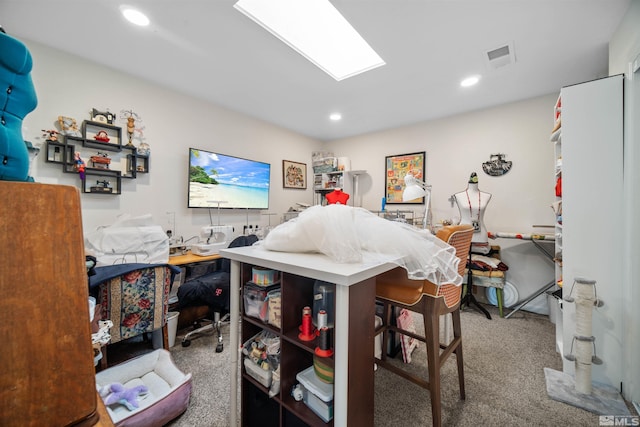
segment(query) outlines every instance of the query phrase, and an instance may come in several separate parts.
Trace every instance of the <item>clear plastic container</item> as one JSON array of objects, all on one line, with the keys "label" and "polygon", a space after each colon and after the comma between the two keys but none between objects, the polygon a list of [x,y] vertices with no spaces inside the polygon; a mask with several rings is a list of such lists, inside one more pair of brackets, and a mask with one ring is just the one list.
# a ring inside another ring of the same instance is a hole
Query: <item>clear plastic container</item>
[{"label": "clear plastic container", "polygon": [[314,326],[318,327],[318,313],[323,309],[326,313],[326,326],[330,328],[334,328],[335,310],[334,306],[335,296],[335,284],[330,283],[318,280],[316,280],[314,284],[313,311],[313,322]]}]

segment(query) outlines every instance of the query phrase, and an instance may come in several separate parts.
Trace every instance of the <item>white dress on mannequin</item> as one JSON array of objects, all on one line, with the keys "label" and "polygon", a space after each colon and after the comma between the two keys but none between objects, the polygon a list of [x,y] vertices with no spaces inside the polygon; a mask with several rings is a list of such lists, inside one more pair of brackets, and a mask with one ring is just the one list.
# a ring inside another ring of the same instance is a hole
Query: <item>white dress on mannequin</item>
[{"label": "white dress on mannequin", "polygon": [[488,243],[488,234],[483,220],[485,210],[492,196],[490,193],[479,190],[478,185],[478,178],[474,171],[470,177],[468,186],[466,190],[455,194],[454,197],[460,213],[460,223],[465,224],[473,224],[475,231],[472,238],[472,243]]}]

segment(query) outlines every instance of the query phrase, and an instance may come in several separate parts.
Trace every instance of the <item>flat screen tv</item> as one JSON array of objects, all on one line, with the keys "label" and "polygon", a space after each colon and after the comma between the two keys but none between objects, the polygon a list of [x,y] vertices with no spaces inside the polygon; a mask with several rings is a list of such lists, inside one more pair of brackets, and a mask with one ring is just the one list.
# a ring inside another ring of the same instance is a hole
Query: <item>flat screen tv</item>
[{"label": "flat screen tv", "polygon": [[212,208],[241,209],[268,209],[269,205],[270,171],[271,164],[222,154],[201,149],[189,148],[189,175],[188,208]]}]

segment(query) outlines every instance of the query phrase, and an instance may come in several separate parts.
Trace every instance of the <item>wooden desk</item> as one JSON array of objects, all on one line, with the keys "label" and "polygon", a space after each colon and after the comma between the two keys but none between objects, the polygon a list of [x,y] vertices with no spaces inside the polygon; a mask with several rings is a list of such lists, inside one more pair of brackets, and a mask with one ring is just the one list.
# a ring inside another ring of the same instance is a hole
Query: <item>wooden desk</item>
[{"label": "wooden desk", "polygon": [[[293,288],[303,281],[317,279],[336,284],[335,307],[334,367],[335,371],[334,398],[334,426],[373,426],[374,388],[374,356],[375,277],[398,266],[390,261],[367,264],[344,264],[336,263],[321,254],[288,253],[268,251],[259,245],[220,250],[221,256],[231,259],[231,349],[239,349],[239,292],[243,266],[259,266],[281,271],[283,292],[289,282]],[[237,397],[238,375],[231,375],[231,393],[230,426],[237,427]],[[290,390],[285,385],[295,381],[295,373],[282,371],[280,399],[285,402]],[[231,351],[232,372],[238,372],[238,351]],[[288,310],[283,306],[283,325],[287,322],[284,317]],[[286,409],[291,406],[288,402],[280,404]],[[288,315],[301,317],[301,313],[291,313]],[[283,326],[282,335],[288,335]]]},{"label": "wooden desk", "polygon": [[215,260],[220,259],[221,255],[217,254],[205,256],[195,255],[189,250],[185,255],[170,256],[168,263],[172,265],[179,266],[189,264]]}]

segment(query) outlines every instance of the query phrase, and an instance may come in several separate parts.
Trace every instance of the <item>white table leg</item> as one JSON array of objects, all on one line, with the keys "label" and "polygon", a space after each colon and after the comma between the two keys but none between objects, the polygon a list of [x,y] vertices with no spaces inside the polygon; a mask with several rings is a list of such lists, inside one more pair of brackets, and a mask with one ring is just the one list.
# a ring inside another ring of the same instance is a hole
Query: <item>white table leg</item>
[{"label": "white table leg", "polygon": [[238,426],[237,413],[238,373],[239,325],[240,308],[239,301],[240,277],[240,262],[232,260],[230,272],[230,313],[231,317],[230,332],[231,371],[230,418],[230,426]]},{"label": "white table leg", "polygon": [[334,426],[347,426],[348,379],[349,321],[349,286],[336,286],[335,332],[334,377]]}]

